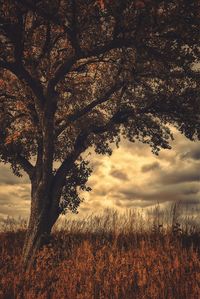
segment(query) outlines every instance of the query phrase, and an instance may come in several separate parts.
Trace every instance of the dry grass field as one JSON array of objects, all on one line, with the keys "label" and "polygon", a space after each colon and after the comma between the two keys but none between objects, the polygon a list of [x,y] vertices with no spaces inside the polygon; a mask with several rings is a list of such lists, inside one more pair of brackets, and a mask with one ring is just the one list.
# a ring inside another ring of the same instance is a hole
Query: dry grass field
[{"label": "dry grass field", "polygon": [[23,226],[7,225],[2,228],[0,235],[0,298],[46,299],[50,298],[57,299],[104,299],[143,299],[160,299],[164,298],[177,299],[200,299],[200,235],[197,228],[173,222],[171,226],[165,226],[156,219],[152,220],[148,227],[145,226],[145,219],[133,213],[119,216],[116,212],[110,212],[101,217],[94,216],[84,220],[74,221],[67,221],[63,227],[55,230],[50,241],[39,253],[35,265],[31,272],[25,275],[21,275],[20,263],[25,230]]}]

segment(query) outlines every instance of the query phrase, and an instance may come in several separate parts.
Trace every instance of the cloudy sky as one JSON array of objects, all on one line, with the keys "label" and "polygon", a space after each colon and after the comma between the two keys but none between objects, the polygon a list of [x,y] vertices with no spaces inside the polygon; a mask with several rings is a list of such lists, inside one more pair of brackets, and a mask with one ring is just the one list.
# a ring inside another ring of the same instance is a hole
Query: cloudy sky
[{"label": "cloudy sky", "polygon": [[[175,131],[175,141],[172,141],[172,150],[161,150],[159,156],[153,155],[149,147],[140,143],[131,143],[123,140],[120,148],[114,150],[112,157],[91,155],[90,159],[93,166],[93,173],[89,180],[89,184],[93,189],[89,194],[85,194],[85,200],[79,209],[79,213],[78,218],[92,212],[99,212],[106,208],[113,208],[121,210],[129,208],[148,208],[153,207],[158,201],[161,205],[166,206],[175,201],[180,201],[186,205],[193,207],[200,202],[200,142],[192,142],[188,140],[183,136]],[[20,179],[14,176],[7,165],[0,165],[0,220],[4,219],[8,215],[12,217],[27,217],[29,212],[30,202],[30,186],[27,176]]]}]

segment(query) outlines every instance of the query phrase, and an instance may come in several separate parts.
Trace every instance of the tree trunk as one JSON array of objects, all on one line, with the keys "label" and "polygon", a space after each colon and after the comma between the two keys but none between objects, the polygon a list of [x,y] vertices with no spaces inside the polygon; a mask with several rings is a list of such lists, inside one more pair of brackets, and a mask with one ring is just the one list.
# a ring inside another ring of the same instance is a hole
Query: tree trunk
[{"label": "tree trunk", "polygon": [[31,208],[31,212],[27,231],[23,251],[22,262],[23,270],[28,272],[33,265],[36,257],[37,251],[46,243],[49,238],[52,228],[58,218],[60,214],[52,213],[50,202],[51,204],[52,200],[45,194],[45,195],[41,193],[39,194],[32,193]]}]

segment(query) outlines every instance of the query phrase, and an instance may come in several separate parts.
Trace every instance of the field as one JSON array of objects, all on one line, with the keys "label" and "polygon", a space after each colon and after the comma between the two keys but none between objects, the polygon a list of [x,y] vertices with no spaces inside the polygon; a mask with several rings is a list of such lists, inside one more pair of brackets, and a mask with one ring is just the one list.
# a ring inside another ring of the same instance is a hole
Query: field
[{"label": "field", "polygon": [[191,225],[177,223],[174,216],[170,225],[164,225],[154,214],[154,219],[150,221],[147,229],[145,218],[134,212],[121,216],[115,212],[110,212],[101,217],[94,216],[78,221],[66,221],[63,227],[55,229],[49,242],[39,253],[33,270],[29,274],[21,275],[20,262],[25,230],[24,224],[19,226],[10,224],[3,227],[0,234],[0,298],[34,299],[38,298],[45,299],[51,298],[56,299],[62,298],[71,299],[116,299],[143,299],[160,299],[164,298],[177,299],[200,299],[200,235],[198,229]]}]

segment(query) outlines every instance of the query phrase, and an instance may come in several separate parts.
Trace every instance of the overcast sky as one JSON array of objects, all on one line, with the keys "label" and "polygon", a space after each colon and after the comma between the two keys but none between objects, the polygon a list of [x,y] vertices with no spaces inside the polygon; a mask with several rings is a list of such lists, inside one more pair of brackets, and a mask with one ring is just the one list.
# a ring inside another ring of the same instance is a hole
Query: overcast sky
[{"label": "overcast sky", "polygon": [[[93,189],[89,194],[85,194],[85,200],[79,209],[79,217],[80,217],[92,212],[98,212],[107,207],[123,210],[123,209],[136,207],[143,208],[153,207],[158,202],[164,206],[175,201],[180,201],[192,207],[200,202],[200,142],[191,142],[178,133],[175,133],[175,141],[173,141],[171,150],[161,150],[159,156],[153,155],[149,147],[140,143],[131,143],[123,140],[120,148],[114,150],[112,157],[91,155],[91,161],[94,170],[92,175],[89,180],[89,184]],[[12,217],[27,217],[29,212],[30,202],[30,186],[27,176],[20,179],[14,176],[7,165],[0,165],[0,219],[4,219],[8,215]]]}]

